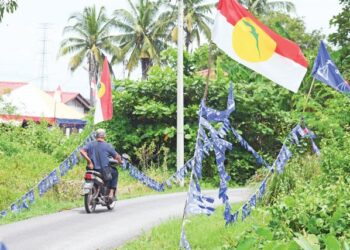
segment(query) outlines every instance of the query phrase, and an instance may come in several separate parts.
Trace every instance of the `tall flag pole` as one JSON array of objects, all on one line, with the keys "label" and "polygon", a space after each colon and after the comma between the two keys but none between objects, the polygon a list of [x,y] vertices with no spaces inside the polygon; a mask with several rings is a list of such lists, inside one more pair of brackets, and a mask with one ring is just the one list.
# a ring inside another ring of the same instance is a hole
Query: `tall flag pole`
[{"label": "tall flag pole", "polygon": [[297,44],[282,37],[268,28],[242,6],[235,0],[219,0],[218,6],[218,10],[212,34],[212,41],[229,56],[233,59],[251,69],[259,73],[278,84],[294,92],[297,92],[304,77],[307,71],[308,64],[301,50]]},{"label": "tall flag pole", "polygon": [[106,57],[105,57],[102,70],[100,81],[97,85],[96,97],[95,110],[94,120],[94,124],[96,124],[100,122],[112,119],[113,113],[112,97],[111,82],[110,72],[108,62]]},{"label": "tall flag pole", "polygon": [[[177,68],[177,170],[181,169],[184,164],[184,113],[183,108],[184,110],[183,85],[183,48],[184,44],[183,37],[183,22],[184,16],[183,11],[183,0],[178,0],[178,39]],[[183,186],[183,181],[180,185]]]}]

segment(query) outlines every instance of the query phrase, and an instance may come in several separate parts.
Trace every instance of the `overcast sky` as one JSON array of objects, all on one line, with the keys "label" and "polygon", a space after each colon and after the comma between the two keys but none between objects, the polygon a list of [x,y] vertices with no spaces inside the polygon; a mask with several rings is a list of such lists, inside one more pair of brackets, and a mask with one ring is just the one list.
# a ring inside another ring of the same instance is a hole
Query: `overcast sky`
[{"label": "overcast sky", "polygon": [[[85,6],[90,6],[94,4],[97,6],[105,6],[110,15],[114,9],[127,7],[126,0],[58,0],[54,1],[42,0],[19,0],[19,9],[14,13],[9,15],[7,14],[0,25],[0,81],[21,81],[33,83],[40,86],[41,65],[42,59],[41,53],[43,48],[43,36],[42,23],[48,23],[47,37],[46,74],[48,77],[44,87],[49,90],[56,89],[59,84],[64,91],[76,91],[81,92],[88,97],[88,76],[86,70],[80,68],[72,74],[68,69],[68,61],[69,57],[57,59],[57,55],[59,44],[62,39],[62,31],[67,22],[68,17],[73,13],[82,11]],[[329,20],[341,10],[337,0],[290,0],[296,4],[297,15],[304,18],[308,30],[318,29],[322,29],[325,34],[329,34],[331,30],[329,27]],[[122,78],[122,71],[120,66],[115,68],[116,78]],[[135,71],[134,77],[139,77],[140,73]]]}]

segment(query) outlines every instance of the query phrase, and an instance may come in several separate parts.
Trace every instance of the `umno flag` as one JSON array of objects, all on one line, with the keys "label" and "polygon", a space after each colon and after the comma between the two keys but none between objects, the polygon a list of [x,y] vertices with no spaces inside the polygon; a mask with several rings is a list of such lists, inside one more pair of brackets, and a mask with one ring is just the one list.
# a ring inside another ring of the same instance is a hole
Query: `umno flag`
[{"label": "umno flag", "polygon": [[261,74],[280,85],[296,93],[307,71],[308,64],[299,46],[295,43],[278,35],[258,20],[235,0],[220,0],[218,4],[218,10],[212,34],[212,39],[217,45],[220,48],[233,59],[251,69]]},{"label": "umno flag", "polygon": [[97,86],[96,97],[95,113],[94,118],[94,124],[111,119],[113,115],[112,95],[111,86],[111,81],[109,67],[108,62],[106,57],[103,64],[101,77],[100,81]]}]

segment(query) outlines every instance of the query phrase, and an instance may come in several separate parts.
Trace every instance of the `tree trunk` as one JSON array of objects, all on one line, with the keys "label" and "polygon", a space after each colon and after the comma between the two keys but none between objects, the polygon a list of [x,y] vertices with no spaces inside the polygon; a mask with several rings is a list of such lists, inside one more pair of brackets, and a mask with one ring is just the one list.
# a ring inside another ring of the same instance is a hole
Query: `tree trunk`
[{"label": "tree trunk", "polygon": [[186,28],[185,30],[185,34],[186,32],[185,39],[185,43],[186,51],[189,52],[189,47],[191,43],[191,40],[190,33]]},{"label": "tree trunk", "polygon": [[90,87],[89,85],[90,91],[90,103],[91,107],[95,106],[95,93],[97,93],[98,89],[97,90],[98,72],[98,66],[96,61],[94,57],[89,57],[88,61],[89,67],[89,81]]},{"label": "tree trunk", "polygon": [[88,59],[88,63],[89,71],[88,69],[89,79],[89,84],[90,100],[90,106],[93,107],[94,105],[94,99],[92,85],[93,87],[93,69],[92,69],[93,67],[91,57],[89,57]]},{"label": "tree trunk", "polygon": [[149,68],[152,66],[152,62],[150,58],[141,58],[142,74],[142,80],[143,80],[147,79],[148,73]]}]

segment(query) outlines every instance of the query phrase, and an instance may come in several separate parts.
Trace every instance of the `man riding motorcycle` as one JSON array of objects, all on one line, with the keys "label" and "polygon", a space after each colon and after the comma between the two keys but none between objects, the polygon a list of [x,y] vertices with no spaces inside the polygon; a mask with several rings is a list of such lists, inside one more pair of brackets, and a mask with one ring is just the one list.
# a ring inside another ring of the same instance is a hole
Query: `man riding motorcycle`
[{"label": "man riding motorcycle", "polygon": [[[111,157],[121,164],[122,161],[121,156],[116,152],[112,145],[111,145],[105,141],[106,133],[104,129],[96,129],[96,140],[85,145],[80,151],[81,155],[87,160],[87,166],[89,169],[97,171],[103,174],[103,168],[109,168],[109,159]],[[109,195],[109,199],[114,202],[116,199],[118,176],[118,171],[114,168],[110,168],[111,173],[113,178],[107,182],[107,186],[110,190]]]}]

